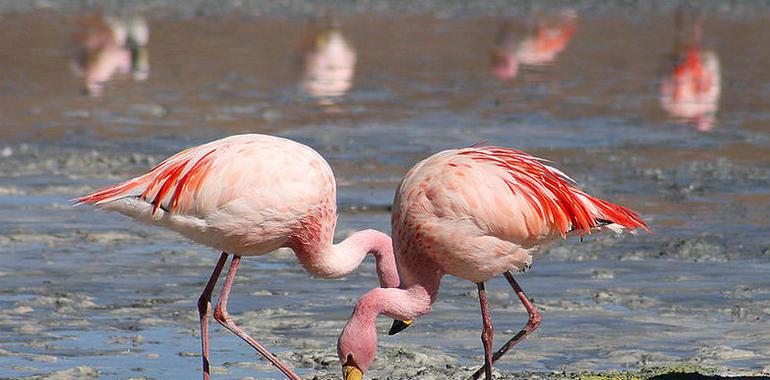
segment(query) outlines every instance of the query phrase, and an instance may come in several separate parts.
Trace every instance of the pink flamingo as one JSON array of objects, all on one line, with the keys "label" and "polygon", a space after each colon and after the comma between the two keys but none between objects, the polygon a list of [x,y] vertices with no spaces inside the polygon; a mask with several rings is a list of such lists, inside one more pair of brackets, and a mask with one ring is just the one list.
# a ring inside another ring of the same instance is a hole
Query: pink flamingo
[{"label": "pink flamingo", "polygon": [[[631,210],[591,196],[580,190],[569,177],[543,160],[513,149],[497,147],[475,147],[440,152],[419,163],[406,174],[396,193],[392,216],[392,233],[401,282],[399,288],[373,289],[361,297],[338,340],[338,352],[345,380],[361,379],[375,357],[377,337],[374,321],[381,314],[402,320],[410,320],[430,312],[436,298],[442,276],[449,274],[477,283],[483,322],[482,340],[485,352],[485,366],[472,376],[477,379],[484,371],[487,379],[491,379],[491,365],[507,351],[539,326],[541,317],[515,280],[510,270],[523,271],[531,266],[533,258],[545,248],[570,235],[589,233],[598,230],[648,229],[645,223]],[[500,274],[504,275],[529,313],[528,324],[493,355],[491,350],[493,334],[484,285],[485,281]]]},{"label": "pink flamingo", "polygon": [[518,75],[519,64],[534,66],[544,65],[555,61],[557,57],[569,44],[577,29],[577,13],[572,10],[565,10],[558,14],[550,17],[539,17],[536,27],[532,30],[528,30],[522,39],[517,32],[516,24],[510,21],[503,24],[498,32],[497,43],[490,53],[490,71],[501,80],[510,80]]},{"label": "pink flamingo", "polygon": [[352,86],[357,57],[355,49],[345,36],[337,28],[328,28],[316,34],[311,46],[304,48],[304,73],[301,83],[302,90],[312,97],[325,99],[321,103],[329,103],[331,98],[343,96]]},{"label": "pink flamingo", "polygon": [[208,315],[211,309],[211,294],[229,254],[234,255],[214,313],[218,322],[244,340],[291,379],[301,379],[290,368],[235,324],[227,310],[227,302],[241,257],[263,255],[282,247],[291,248],[302,266],[313,275],[324,278],[340,278],[357,268],[368,252],[375,256],[380,286],[393,287],[399,284],[390,236],[374,230],[359,231],[338,244],[332,244],[336,221],[336,190],[334,176],[328,163],[312,148],[287,139],[256,134],[229,137],[185,150],[165,160],[148,173],[77,199],[77,204],[93,204],[107,210],[116,211],[140,221],[172,229],[197,242],[223,251],[198,301],[202,343],[203,379],[209,379]]},{"label": "pink flamingo", "polygon": [[110,23],[108,18],[97,16],[91,16],[82,21],[82,30],[73,36],[76,46],[70,67],[76,75],[83,76],[85,92],[91,96],[97,97],[103,95],[105,83],[109,82],[117,73],[125,74],[129,72],[131,67],[131,52],[122,45],[127,36],[125,30],[116,23]]},{"label": "pink flamingo", "polygon": [[103,95],[105,84],[112,80],[117,74],[127,74],[131,71],[135,80],[145,80],[149,74],[149,65],[147,47],[149,36],[149,29],[145,20],[139,17],[134,17],[130,19],[121,19],[112,17],[90,16],[81,21],[81,29],[73,35],[73,41],[75,45],[71,62],[71,69],[76,75],[84,77],[84,89],[88,95],[96,97]]},{"label": "pink flamingo", "polygon": [[[702,18],[694,21],[691,43],[686,47],[677,46],[675,50],[675,64],[662,80],[660,98],[662,108],[675,118],[683,120],[694,125],[698,131],[705,132],[713,129],[715,117],[718,110],[721,90],[721,73],[719,59],[715,51],[702,49],[700,42],[702,38]],[[676,19],[677,35],[681,34],[684,15],[679,11]],[[677,36],[677,41],[683,38]]]}]

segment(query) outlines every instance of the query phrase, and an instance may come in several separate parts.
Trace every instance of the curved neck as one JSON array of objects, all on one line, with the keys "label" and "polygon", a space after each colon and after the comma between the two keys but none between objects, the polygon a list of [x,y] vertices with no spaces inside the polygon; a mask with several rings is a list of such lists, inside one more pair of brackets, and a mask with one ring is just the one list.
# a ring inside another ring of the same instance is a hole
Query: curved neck
[{"label": "curved neck", "polygon": [[431,311],[431,304],[435,301],[441,277],[440,273],[436,271],[432,275],[421,278],[421,282],[412,284],[407,288],[376,288],[369,291],[359,299],[351,316],[338,339],[338,353],[341,363],[346,362],[347,358],[353,358],[355,363],[364,371],[369,368],[374,358],[377,343],[376,320],[377,316],[383,314],[391,318],[399,320],[412,320]]},{"label": "curved neck", "polygon": [[299,261],[305,269],[316,276],[324,278],[337,278],[345,276],[357,268],[369,252],[375,257],[378,277],[381,287],[397,287],[400,283],[395,261],[391,239],[387,234],[374,230],[364,230],[355,233],[340,243],[333,245],[329,242],[321,243],[316,246],[302,245],[292,247]]},{"label": "curved neck", "polygon": [[364,324],[373,323],[378,315],[385,315],[391,318],[401,320],[411,320],[416,318],[429,312],[434,301],[438,288],[438,283],[435,281],[426,281],[426,283],[420,284],[415,284],[406,289],[398,288],[375,288],[363,295],[356,305],[350,321],[358,320]]},{"label": "curved neck", "polygon": [[416,262],[409,262],[403,270],[408,276],[402,280],[398,288],[375,288],[364,294],[357,302],[348,324],[359,325],[351,329],[362,328],[374,324],[378,315],[385,315],[391,318],[401,320],[410,320],[430,312],[431,306],[435,301],[443,274],[440,270],[418,259]]}]

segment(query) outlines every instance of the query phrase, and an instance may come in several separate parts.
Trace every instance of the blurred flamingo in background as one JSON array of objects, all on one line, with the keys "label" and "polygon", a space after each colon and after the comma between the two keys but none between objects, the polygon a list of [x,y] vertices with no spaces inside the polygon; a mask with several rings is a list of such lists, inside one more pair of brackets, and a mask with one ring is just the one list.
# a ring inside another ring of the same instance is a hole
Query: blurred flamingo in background
[{"label": "blurred flamingo in background", "polygon": [[301,82],[301,87],[304,92],[312,97],[321,98],[324,104],[331,102],[330,98],[342,96],[351,88],[357,59],[357,54],[351,43],[347,40],[337,27],[329,26],[318,32],[311,34],[312,38],[306,41],[302,49],[303,53],[304,73]]},{"label": "blurred flamingo in background", "polygon": [[198,302],[202,335],[203,379],[209,379],[208,317],[211,307],[211,294],[229,253],[234,255],[214,313],[216,320],[244,340],[291,379],[300,379],[290,368],[237,326],[227,312],[227,302],[241,257],[263,255],[282,247],[291,248],[302,266],[313,275],[324,278],[339,278],[356,269],[369,252],[375,257],[380,286],[393,288],[399,284],[390,236],[374,230],[358,231],[337,245],[332,243],[336,222],[336,190],[334,176],[328,163],[312,148],[287,139],[263,135],[250,134],[229,137],[185,150],[165,160],[148,173],[77,199],[78,204],[93,204],[105,209],[122,213],[140,221],[174,230],[194,241],[223,251]]},{"label": "blurred flamingo in background", "polygon": [[[620,232],[626,229],[647,228],[645,222],[631,210],[591,196],[579,189],[571,179],[546,161],[513,149],[497,147],[476,147],[440,152],[415,165],[405,176],[396,193],[392,215],[392,232],[401,281],[400,288],[379,288],[370,291],[360,298],[338,341],[338,353],[346,380],[360,379],[373,361],[377,344],[376,317],[381,314],[403,320],[410,320],[430,312],[436,298],[442,276],[449,274],[477,283],[483,322],[482,340],[485,352],[485,366],[474,374],[475,379],[483,373],[491,380],[491,365],[513,346],[538,327],[541,320],[540,314],[528,299],[509,271],[527,270],[536,256],[561,238],[604,230]],[[528,325],[492,355],[493,332],[484,284],[489,279],[500,274],[504,275],[529,313]]]},{"label": "blurred flamingo in background", "polygon": [[103,94],[105,84],[111,80],[116,74],[124,74],[132,73],[134,80],[145,80],[149,74],[149,60],[146,46],[149,38],[149,29],[145,20],[139,17],[133,17],[125,19],[99,16],[90,16],[81,21],[81,29],[73,35],[74,47],[71,68],[76,75],[84,77],[84,88],[87,94],[97,97]]},{"label": "blurred flamingo in background", "polygon": [[490,68],[492,73],[501,80],[508,80],[517,76],[520,64],[536,66],[553,62],[559,54],[566,48],[576,31],[577,21],[577,13],[573,10],[565,10],[555,15],[538,17],[537,23],[534,29],[527,30],[522,39],[519,27],[512,21],[504,22],[498,31],[497,42],[491,52],[490,61]]},{"label": "blurred flamingo in background", "polygon": [[700,44],[702,39],[703,20],[699,18],[693,22],[691,41],[684,44],[680,42],[686,38],[681,36],[684,22],[684,12],[681,7],[676,14],[676,44],[674,54],[674,63],[668,73],[664,76],[661,87],[660,100],[662,108],[673,117],[694,125],[700,131],[710,131],[713,127],[721,90],[721,73],[719,60],[717,55],[714,51],[702,49]]}]

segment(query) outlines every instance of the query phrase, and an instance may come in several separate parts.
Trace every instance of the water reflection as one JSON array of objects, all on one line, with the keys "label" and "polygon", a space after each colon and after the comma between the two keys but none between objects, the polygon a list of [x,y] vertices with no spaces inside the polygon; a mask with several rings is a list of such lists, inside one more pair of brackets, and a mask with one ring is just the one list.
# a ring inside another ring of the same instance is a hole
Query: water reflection
[{"label": "water reflection", "polygon": [[344,95],[351,88],[357,59],[357,55],[353,46],[337,27],[326,27],[319,31],[317,30],[309,32],[301,48],[304,71],[300,86],[303,92],[310,96],[318,98],[322,104],[332,104],[334,98]]},{"label": "water reflection", "polygon": [[95,15],[82,19],[77,32],[73,33],[73,44],[71,66],[72,71],[77,75],[83,77],[84,91],[91,96],[101,96],[107,83],[117,75],[131,75],[134,80],[141,81],[146,80],[149,75],[149,58],[147,48],[149,37],[149,29],[145,19],[136,16],[124,18]]},{"label": "water reflection", "polygon": [[[721,90],[721,74],[718,56],[714,51],[701,49],[703,19],[699,18],[687,24],[684,13],[678,12],[676,19],[676,25],[675,48],[671,67],[662,80],[660,99],[662,107],[668,114],[677,120],[693,125],[700,131],[708,131],[713,128]],[[686,29],[691,33],[682,33]]]},{"label": "water reflection", "polygon": [[567,46],[575,33],[577,24],[577,13],[572,10],[564,10],[555,14],[536,16],[534,25],[521,24],[511,20],[504,22],[498,32],[496,44],[491,53],[490,62],[490,71],[501,80],[508,80],[517,76],[519,69],[519,65],[527,65],[536,66],[548,64],[554,61],[557,57]]}]

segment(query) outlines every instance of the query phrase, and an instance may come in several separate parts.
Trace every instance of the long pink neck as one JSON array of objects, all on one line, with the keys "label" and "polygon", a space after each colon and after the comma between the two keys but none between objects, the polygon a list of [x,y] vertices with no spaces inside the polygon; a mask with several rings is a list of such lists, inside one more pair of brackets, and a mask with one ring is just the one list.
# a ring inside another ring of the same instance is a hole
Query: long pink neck
[{"label": "long pink neck", "polygon": [[411,320],[430,312],[432,303],[435,301],[441,278],[441,272],[428,270],[427,276],[420,276],[420,282],[412,284],[405,288],[375,288],[366,293],[357,303],[353,313],[338,339],[338,354],[343,364],[349,356],[353,356],[354,362],[364,371],[369,368],[374,358],[377,342],[376,321],[377,315],[384,315],[397,320]]},{"label": "long pink neck", "polygon": [[350,273],[358,267],[368,253],[375,257],[378,277],[381,287],[397,287],[400,283],[394,256],[391,239],[387,234],[374,230],[363,230],[355,233],[343,241],[335,245],[331,245],[331,237],[326,241],[316,241],[312,244],[293,244],[292,248],[301,264],[313,275],[324,278],[337,278],[342,277]]},{"label": "long pink neck", "polygon": [[415,284],[406,289],[398,288],[375,288],[366,293],[357,303],[351,319],[357,319],[366,324],[373,324],[377,316],[384,315],[394,319],[403,320],[411,320],[429,312],[439,286],[440,277],[421,283]]},{"label": "long pink neck", "polygon": [[363,295],[357,304],[349,322],[355,324],[362,323],[361,327],[374,326],[374,322],[377,316],[382,314],[395,319],[404,320],[410,320],[430,312],[431,306],[435,301],[443,273],[427,256],[411,260],[405,258],[400,269],[403,276],[398,288],[375,288]]}]

